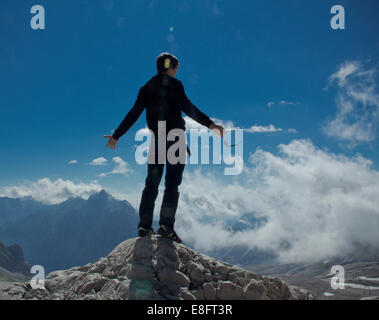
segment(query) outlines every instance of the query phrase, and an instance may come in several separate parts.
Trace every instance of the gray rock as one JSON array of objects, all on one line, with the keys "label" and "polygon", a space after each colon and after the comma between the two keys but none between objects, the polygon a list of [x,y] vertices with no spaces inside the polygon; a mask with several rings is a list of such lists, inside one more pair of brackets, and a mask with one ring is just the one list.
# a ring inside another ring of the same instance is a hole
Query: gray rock
[{"label": "gray rock", "polygon": [[230,281],[220,281],[219,283],[219,287],[217,288],[216,295],[219,300],[239,300],[243,298],[243,289],[239,286],[235,284]]},{"label": "gray rock", "polygon": [[130,299],[128,298],[134,299],[138,299],[139,297],[137,290],[131,290],[129,281],[121,281],[117,286],[115,292],[116,290],[116,295],[121,299]]},{"label": "gray rock", "polygon": [[263,281],[259,281],[254,279],[251,279],[247,286],[244,289],[244,296],[249,300],[260,300],[265,298],[267,293],[267,289],[264,285]]},{"label": "gray rock", "polygon": [[204,298],[207,300],[216,300],[216,289],[212,283],[208,282],[203,284],[203,290]]},{"label": "gray rock", "polygon": [[183,288],[180,290],[179,297],[182,300],[196,300],[196,298],[187,288]]},{"label": "gray rock", "polygon": [[190,262],[188,268],[189,275],[193,285],[196,287],[200,286],[203,282],[204,284],[205,277],[205,273],[204,275],[205,269],[201,264],[193,262]]},{"label": "gray rock", "polygon": [[169,268],[165,268],[160,271],[158,275],[160,283],[160,284],[165,286],[176,285],[183,287],[188,287],[190,283],[190,279],[184,274],[177,270],[176,270]]},{"label": "gray rock", "polygon": [[297,286],[288,286],[290,294],[288,299],[291,300],[314,300],[315,298],[314,294],[311,292],[305,289],[301,288]]},{"label": "gray rock", "polygon": [[192,294],[195,296],[196,300],[205,300],[204,293],[202,288],[197,288],[199,289],[195,289],[191,290]]},{"label": "gray rock", "polygon": [[107,280],[107,279],[103,277],[99,274],[89,274],[83,282],[77,287],[77,291],[76,292],[80,294],[84,294],[91,293],[92,291],[96,292],[100,291],[102,287],[103,287]]}]

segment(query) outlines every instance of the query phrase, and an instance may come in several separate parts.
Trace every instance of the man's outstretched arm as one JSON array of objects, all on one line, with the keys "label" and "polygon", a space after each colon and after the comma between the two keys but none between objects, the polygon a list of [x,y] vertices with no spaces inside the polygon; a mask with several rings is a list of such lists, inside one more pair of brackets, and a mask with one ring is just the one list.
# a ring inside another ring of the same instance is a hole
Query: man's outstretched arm
[{"label": "man's outstretched arm", "polygon": [[190,100],[187,96],[185,92],[184,88],[181,82],[179,80],[179,103],[184,113],[197,122],[213,131],[217,134],[222,138],[223,138],[224,132],[224,128],[221,126],[217,125],[206,115],[197,108]]},{"label": "man's outstretched arm", "polygon": [[134,105],[130,111],[127,114],[119,126],[115,131],[112,136],[115,140],[118,140],[121,136],[125,134],[136,121],[139,117],[143,111],[145,107],[144,98],[144,92],[142,87],[139,91],[137,99]]},{"label": "man's outstretched arm", "polygon": [[190,100],[187,96],[184,90],[184,88],[181,82],[179,80],[179,87],[178,91],[179,103],[183,112],[191,118],[196,121],[202,125],[207,127],[208,128],[214,123],[211,119],[197,108]]}]

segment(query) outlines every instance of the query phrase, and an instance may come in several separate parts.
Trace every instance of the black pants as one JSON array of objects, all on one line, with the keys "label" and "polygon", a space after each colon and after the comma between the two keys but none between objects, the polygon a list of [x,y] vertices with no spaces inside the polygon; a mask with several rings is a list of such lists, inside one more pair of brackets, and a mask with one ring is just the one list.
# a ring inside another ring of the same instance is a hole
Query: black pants
[{"label": "black pants", "polygon": [[[165,187],[162,204],[161,205],[159,225],[164,225],[174,229],[175,215],[177,210],[179,198],[179,193],[178,188],[182,181],[182,175],[185,167],[185,163],[170,164],[168,160],[163,165],[158,163],[157,151],[155,154],[155,164],[147,164],[147,176],[145,182],[145,186],[142,195],[139,210],[140,222],[138,227],[150,228],[152,226],[154,207],[155,209],[155,201],[158,195],[158,189],[163,174],[164,166],[166,166],[165,183]],[[173,142],[167,142],[166,156],[167,154],[167,150]]]}]

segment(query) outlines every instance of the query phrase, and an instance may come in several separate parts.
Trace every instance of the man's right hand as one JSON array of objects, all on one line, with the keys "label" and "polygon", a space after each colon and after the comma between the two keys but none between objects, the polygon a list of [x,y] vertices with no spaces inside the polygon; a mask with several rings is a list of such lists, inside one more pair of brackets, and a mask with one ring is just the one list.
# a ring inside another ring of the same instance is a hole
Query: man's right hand
[{"label": "man's right hand", "polygon": [[118,140],[114,139],[112,136],[108,135],[104,135],[105,138],[109,139],[106,145],[107,148],[108,146],[108,144],[111,149],[115,149],[117,144]]},{"label": "man's right hand", "polygon": [[213,122],[209,127],[210,130],[222,138],[223,138],[224,134],[224,128],[222,126],[214,124]]}]

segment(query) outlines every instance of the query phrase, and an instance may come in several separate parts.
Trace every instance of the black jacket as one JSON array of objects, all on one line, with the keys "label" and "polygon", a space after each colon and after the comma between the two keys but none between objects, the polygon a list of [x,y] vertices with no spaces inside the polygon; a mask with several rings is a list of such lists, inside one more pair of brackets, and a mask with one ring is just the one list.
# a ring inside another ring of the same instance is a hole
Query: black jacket
[{"label": "black jacket", "polygon": [[178,128],[185,130],[185,122],[181,114],[182,110],[187,115],[202,125],[209,127],[213,122],[209,117],[200,111],[188,98],[185,93],[182,83],[177,79],[166,74],[155,74],[139,91],[137,99],[133,107],[127,114],[119,126],[111,136],[117,140],[126,133],[139,117],[146,107],[146,119],[148,128],[155,133],[158,131],[158,121],[166,121],[166,132],[168,133],[171,129]]}]

